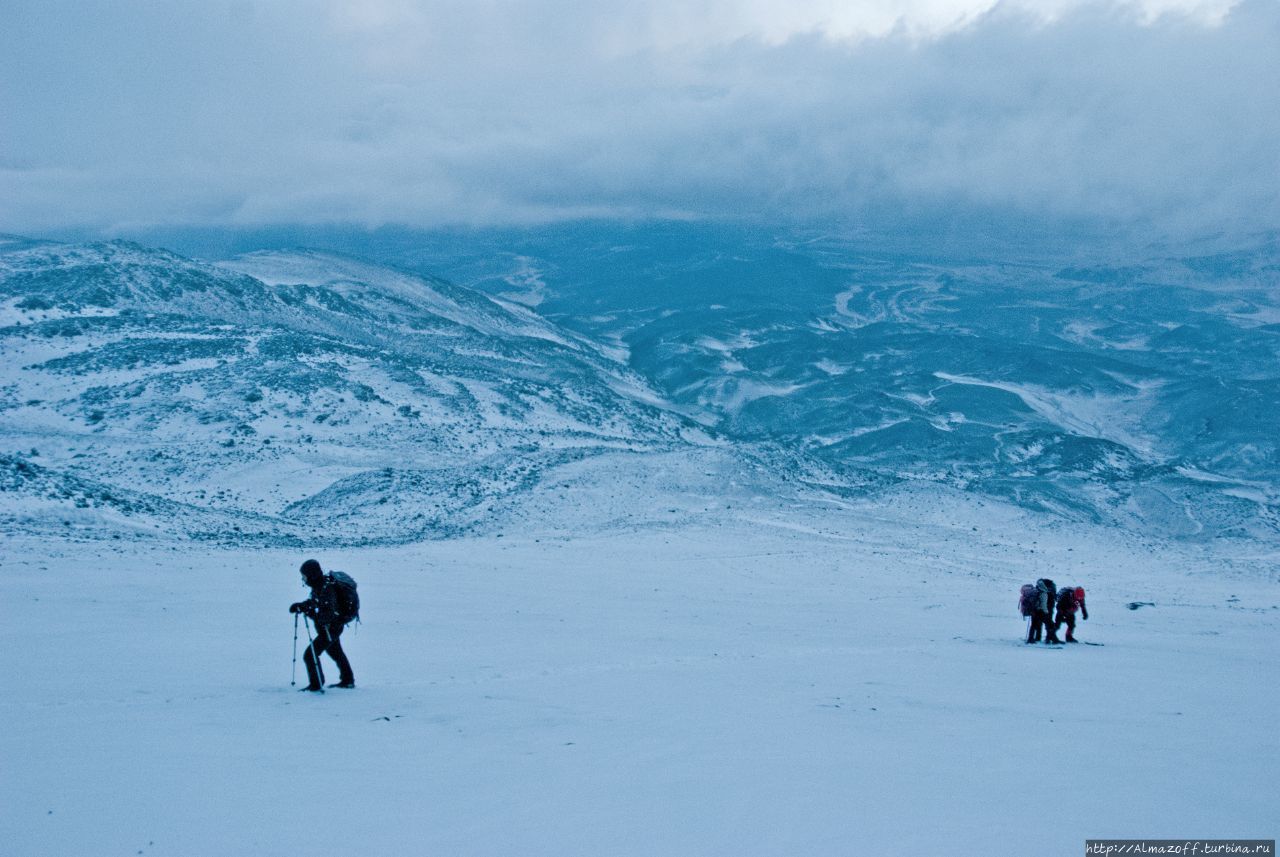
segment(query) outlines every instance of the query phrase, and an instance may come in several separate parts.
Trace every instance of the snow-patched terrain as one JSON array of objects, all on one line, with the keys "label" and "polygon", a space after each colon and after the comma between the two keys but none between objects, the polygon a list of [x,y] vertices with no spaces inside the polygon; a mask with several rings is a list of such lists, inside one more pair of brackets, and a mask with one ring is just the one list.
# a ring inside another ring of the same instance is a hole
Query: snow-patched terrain
[{"label": "snow-patched terrain", "polygon": [[[1275,554],[1161,545],[1086,526],[1054,525],[1010,507],[943,494],[911,493],[857,506],[706,510],[685,523],[571,534],[529,525],[524,533],[317,554],[360,580],[365,622],[344,637],[360,687],[317,696],[290,689],[291,602],[300,597],[297,550],[198,549],[189,544],[7,540],[0,585],[4,674],[0,835],[6,855],[284,855],[314,849],[366,855],[1081,854],[1085,837],[1273,836],[1280,821],[1274,786],[1280,677],[1274,653],[1280,610]],[[1093,644],[1057,649],[1021,646],[1016,586],[1041,573],[1088,587],[1090,615],[1078,635]],[[613,493],[603,485],[571,493],[553,513],[564,524]]]},{"label": "snow-patched terrain", "polygon": [[[1030,508],[1178,537],[1245,536],[1274,540],[1280,529],[1280,454],[1275,427],[1280,395],[1280,242],[1266,236],[1228,252],[1100,257],[1088,243],[1064,252],[1022,246],[1023,259],[985,259],[976,251],[933,252],[937,235],[906,252],[829,235],[693,224],[640,224],[622,228],[588,223],[484,237],[450,235],[451,240],[409,242],[393,257],[502,295],[535,268],[539,314],[582,334],[615,344],[670,403],[697,407],[717,429],[735,438],[784,443],[831,468],[839,479],[929,480],[999,496]],[[1215,476],[1217,487],[1185,477],[1188,468]]]},{"label": "snow-patched terrain", "polygon": [[469,530],[487,519],[493,504],[529,488],[558,466],[605,452],[679,448],[708,441],[698,424],[665,405],[643,379],[582,338],[559,330],[522,306],[497,302],[474,291],[341,257],[307,251],[250,255],[218,267],[128,243],[20,246],[0,254],[0,343],[4,356],[0,391],[0,520],[27,531],[109,530],[118,524],[193,537],[279,544],[314,540],[318,534],[348,543],[442,537]]},{"label": "snow-patched terrain", "polygon": [[[338,540],[387,543],[478,532],[502,505],[555,478],[554,470],[615,452],[738,450],[748,470],[765,460],[773,475],[847,496],[915,480],[962,488],[1060,516],[1179,538],[1256,538],[1275,543],[1280,529],[1280,451],[1273,426],[1280,403],[1280,306],[1275,290],[1280,254],[1274,243],[1234,256],[1167,259],[1131,266],[929,260],[870,255],[833,240],[739,239],[686,246],[659,229],[635,231],[625,243],[571,230],[526,244],[511,265],[468,286],[344,256],[308,250],[261,250],[213,265],[133,244],[62,245],[16,240],[0,245],[0,478],[20,500],[0,503],[5,521],[59,531],[88,507],[126,514],[134,524],[206,539],[228,532],[266,544],[309,542],[322,529]],[[538,312],[510,298],[517,283],[535,281]]]}]

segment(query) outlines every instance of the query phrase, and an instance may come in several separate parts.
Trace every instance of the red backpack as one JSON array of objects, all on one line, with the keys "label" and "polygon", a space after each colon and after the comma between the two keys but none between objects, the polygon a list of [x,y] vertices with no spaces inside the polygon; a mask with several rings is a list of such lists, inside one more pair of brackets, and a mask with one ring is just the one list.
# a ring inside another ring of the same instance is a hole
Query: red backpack
[{"label": "red backpack", "polygon": [[1029,617],[1035,613],[1037,590],[1035,584],[1025,584],[1021,586],[1019,601],[1019,608],[1022,616]]}]

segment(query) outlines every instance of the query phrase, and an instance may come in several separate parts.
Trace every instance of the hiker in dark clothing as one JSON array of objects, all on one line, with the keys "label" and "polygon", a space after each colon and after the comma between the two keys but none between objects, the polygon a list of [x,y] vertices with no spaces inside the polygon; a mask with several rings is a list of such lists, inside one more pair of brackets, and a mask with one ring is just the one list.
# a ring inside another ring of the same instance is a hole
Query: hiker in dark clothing
[{"label": "hiker in dark clothing", "polygon": [[1045,635],[1044,643],[1049,644],[1060,644],[1053,619],[1053,612],[1057,594],[1054,582],[1049,579],[1041,579],[1037,581],[1033,612],[1026,642],[1030,644],[1040,641],[1042,628]]},{"label": "hiker in dark clothing", "polygon": [[351,617],[344,617],[341,612],[336,584],[330,575],[325,574],[317,560],[309,559],[302,564],[300,571],[304,582],[311,590],[311,597],[304,601],[291,604],[290,613],[301,613],[311,617],[315,625],[316,637],[303,655],[310,683],[302,690],[319,691],[323,688],[322,675],[317,660],[319,655],[327,652],[339,668],[339,681],[332,686],[343,688],[355,688],[354,677],[350,663],[341,645],[340,638],[345,626]]},{"label": "hiker in dark clothing", "polygon": [[1021,615],[1027,620],[1028,636],[1027,643],[1039,642],[1039,636],[1040,626],[1036,628],[1036,633],[1033,637],[1030,629],[1031,619],[1036,612],[1037,592],[1035,584],[1023,584],[1020,589],[1018,605]]},{"label": "hiker in dark clothing", "polygon": [[1055,631],[1064,623],[1068,626],[1064,642],[1071,643],[1079,642],[1073,637],[1076,623],[1075,616],[1077,608],[1080,610],[1082,619],[1087,620],[1088,616],[1085,604],[1085,590],[1081,587],[1067,587],[1059,590],[1057,601],[1057,612],[1054,624]]}]

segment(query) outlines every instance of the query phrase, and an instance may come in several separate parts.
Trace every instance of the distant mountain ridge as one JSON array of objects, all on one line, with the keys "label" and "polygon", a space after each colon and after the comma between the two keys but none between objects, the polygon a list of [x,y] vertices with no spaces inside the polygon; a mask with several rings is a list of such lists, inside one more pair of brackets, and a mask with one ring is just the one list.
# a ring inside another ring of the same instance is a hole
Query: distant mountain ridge
[{"label": "distant mountain ridge", "polygon": [[[315,250],[259,250],[214,265],[125,242],[69,246],[7,237],[0,245],[0,436],[6,511],[34,527],[31,507],[83,520],[105,491],[104,514],[212,536],[235,525],[264,539],[397,541],[452,535],[526,516],[520,504],[544,503],[537,520],[597,479],[617,483],[607,520],[686,508],[665,498],[698,484],[690,511],[714,494],[715,480],[781,503],[864,497],[897,485],[941,485],[1063,515],[1169,535],[1275,537],[1280,530],[1280,251],[1106,266],[926,262],[861,253],[827,238],[727,245],[677,240],[665,230],[628,232],[628,242],[569,230],[492,260],[487,274],[468,261],[468,287],[425,273]],[[641,476],[646,460],[664,461],[660,483]]]},{"label": "distant mountain ridge", "polygon": [[[527,311],[450,284],[315,252],[256,254],[219,267],[124,242],[89,245],[34,245],[0,253],[0,339],[7,359],[0,389],[0,431],[10,471],[76,480],[91,478],[168,501],[248,517],[264,532],[305,535],[340,517],[351,538],[411,538],[448,534],[476,520],[476,509],[516,489],[545,463],[604,451],[667,448],[702,434],[694,422],[666,408],[640,378],[582,340]],[[410,484],[414,511],[391,514],[373,507],[404,500]],[[31,478],[12,479],[12,490],[35,484]]]},{"label": "distant mountain ridge", "polygon": [[722,433],[739,441],[779,443],[832,469],[838,480],[925,481],[998,496],[1032,508],[1185,536],[1224,534],[1275,536],[1280,513],[1280,239],[1264,235],[1252,246],[1197,255],[1089,260],[1087,246],[1037,262],[1029,247],[1018,262],[895,252],[829,234],[660,224],[614,228],[570,224],[504,237],[510,252],[468,252],[460,236],[435,253],[421,240],[388,257],[430,265],[494,295],[535,288],[539,312],[565,327],[610,343],[670,401],[702,410]]}]

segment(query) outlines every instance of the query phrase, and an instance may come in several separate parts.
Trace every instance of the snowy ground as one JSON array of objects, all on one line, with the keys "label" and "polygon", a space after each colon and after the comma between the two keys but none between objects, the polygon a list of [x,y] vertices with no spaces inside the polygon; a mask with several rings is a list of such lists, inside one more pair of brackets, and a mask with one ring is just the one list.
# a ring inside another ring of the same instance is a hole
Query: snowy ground
[{"label": "snowy ground", "polygon": [[[1280,557],[1245,545],[1167,546],[1099,530],[1040,524],[1023,513],[985,503],[907,495],[892,505],[761,513],[724,511],[684,524],[568,538],[509,535],[318,555],[360,580],[365,624],[345,638],[359,689],[308,695],[290,689],[291,601],[301,598],[298,552],[215,549],[172,543],[58,542],[19,536],[0,543],[4,698],[0,699],[0,852],[6,855],[689,855],[910,854],[1080,855],[1085,837],[1275,837],[1280,825],[1276,792]],[[1016,587],[1043,574],[1088,587],[1090,615],[1079,636],[1103,646],[1023,647]]]}]

